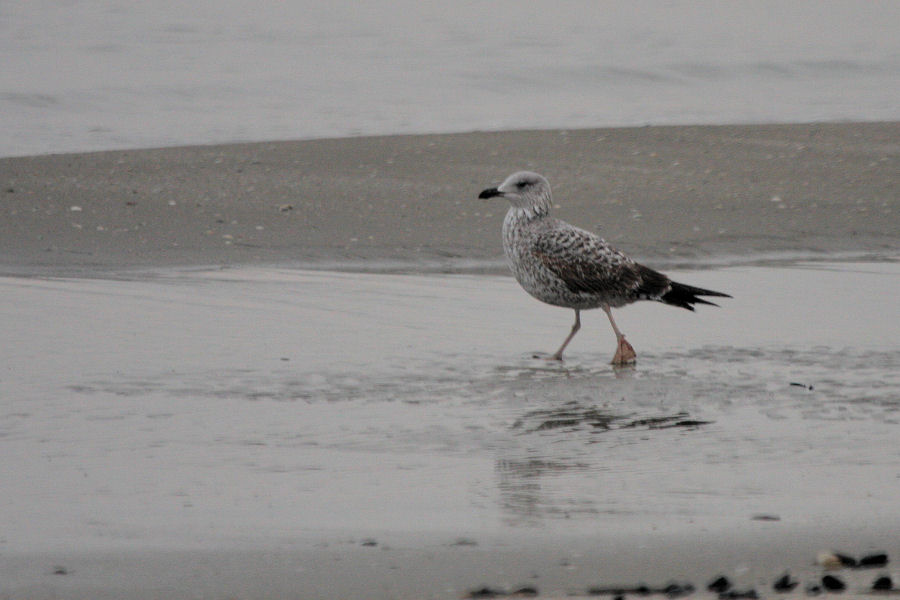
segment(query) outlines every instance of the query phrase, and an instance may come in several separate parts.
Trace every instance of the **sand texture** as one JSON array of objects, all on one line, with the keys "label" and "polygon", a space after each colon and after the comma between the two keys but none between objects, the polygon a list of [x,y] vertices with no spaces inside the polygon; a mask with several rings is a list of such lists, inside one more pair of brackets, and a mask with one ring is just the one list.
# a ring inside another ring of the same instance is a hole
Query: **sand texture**
[{"label": "sand texture", "polygon": [[499,231],[505,205],[477,200],[477,193],[518,169],[537,170],[553,184],[558,216],[602,235],[636,257],[661,261],[700,261],[713,255],[738,257],[845,252],[887,254],[900,248],[900,123],[752,126],[659,127],[379,137],[158,149],[0,159],[0,191],[4,216],[0,223],[0,260],[8,269],[112,268],[129,266],[264,263],[380,268],[395,261],[412,268],[501,269]]}]

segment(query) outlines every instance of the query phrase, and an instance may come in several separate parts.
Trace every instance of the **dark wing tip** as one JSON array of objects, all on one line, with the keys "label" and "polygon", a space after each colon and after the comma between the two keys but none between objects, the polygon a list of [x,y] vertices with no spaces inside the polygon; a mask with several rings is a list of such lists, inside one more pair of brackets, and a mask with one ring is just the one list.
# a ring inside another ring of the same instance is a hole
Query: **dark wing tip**
[{"label": "dark wing tip", "polygon": [[687,285],[675,282],[671,282],[671,289],[660,298],[662,302],[694,311],[693,305],[698,304],[703,304],[713,306],[720,306],[700,297],[705,296],[724,297],[731,298],[730,295],[723,293]]}]

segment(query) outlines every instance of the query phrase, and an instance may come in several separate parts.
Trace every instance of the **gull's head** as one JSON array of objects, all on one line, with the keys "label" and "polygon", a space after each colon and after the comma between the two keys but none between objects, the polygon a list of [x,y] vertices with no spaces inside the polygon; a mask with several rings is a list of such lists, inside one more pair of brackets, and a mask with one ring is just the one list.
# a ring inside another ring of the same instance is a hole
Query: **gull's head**
[{"label": "gull's head", "polygon": [[549,210],[551,203],[551,192],[549,183],[544,177],[537,173],[526,171],[521,171],[511,174],[499,187],[486,189],[479,194],[479,198],[484,199],[500,196],[507,199],[513,207],[527,209],[539,209],[539,212],[544,212]]}]

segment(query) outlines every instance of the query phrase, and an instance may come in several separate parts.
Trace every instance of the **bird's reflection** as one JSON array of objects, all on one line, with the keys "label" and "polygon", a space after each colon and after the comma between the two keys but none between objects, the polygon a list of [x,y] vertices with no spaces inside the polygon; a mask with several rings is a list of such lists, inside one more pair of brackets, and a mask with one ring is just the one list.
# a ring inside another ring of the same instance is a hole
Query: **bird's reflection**
[{"label": "bird's reflection", "polygon": [[595,490],[606,469],[603,463],[603,454],[594,450],[594,443],[601,440],[604,434],[615,431],[634,430],[643,431],[674,428],[695,429],[709,422],[692,419],[687,412],[679,412],[666,415],[620,414],[598,406],[572,401],[555,408],[529,410],[513,423],[511,428],[523,436],[539,436],[539,442],[518,448],[517,452],[497,458],[495,465],[500,505],[505,521],[511,525],[538,525],[546,518],[566,518],[574,514],[594,514],[603,512],[602,499],[587,493],[579,498],[569,494],[563,497],[552,492],[559,486],[552,484],[553,479],[580,472],[591,478],[589,488]]}]

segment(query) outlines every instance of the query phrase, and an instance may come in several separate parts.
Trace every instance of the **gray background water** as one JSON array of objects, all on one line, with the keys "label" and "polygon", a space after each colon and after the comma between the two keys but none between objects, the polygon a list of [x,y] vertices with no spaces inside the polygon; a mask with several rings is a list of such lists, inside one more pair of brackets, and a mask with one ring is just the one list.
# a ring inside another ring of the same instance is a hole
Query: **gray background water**
[{"label": "gray background water", "polygon": [[7,0],[0,5],[0,156],[203,143],[354,135],[651,124],[897,120],[900,116],[899,3],[841,1],[673,2],[654,0],[619,2],[519,2],[507,0],[447,4],[379,0],[363,3],[216,1],[191,2],[153,1]]}]

